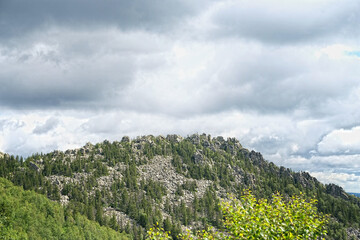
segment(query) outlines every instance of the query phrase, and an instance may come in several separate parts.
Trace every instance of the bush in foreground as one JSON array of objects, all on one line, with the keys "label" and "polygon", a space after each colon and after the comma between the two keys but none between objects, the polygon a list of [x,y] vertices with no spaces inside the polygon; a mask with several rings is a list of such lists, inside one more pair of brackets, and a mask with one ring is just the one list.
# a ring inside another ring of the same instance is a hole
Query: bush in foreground
[{"label": "bush in foreground", "polygon": [[[326,233],[326,225],[328,221],[328,216],[319,214],[315,206],[316,200],[305,200],[304,195],[294,196],[286,200],[285,198],[278,193],[273,195],[270,201],[263,199],[257,200],[250,191],[246,191],[240,199],[230,197],[230,200],[222,201],[221,206],[224,218],[223,222],[226,228],[221,232],[216,232],[212,230],[199,232],[195,237],[190,232],[179,237],[183,239],[265,239],[316,239],[325,237]],[[153,228],[148,233],[149,239],[157,240],[170,239],[169,235],[158,228]]]}]

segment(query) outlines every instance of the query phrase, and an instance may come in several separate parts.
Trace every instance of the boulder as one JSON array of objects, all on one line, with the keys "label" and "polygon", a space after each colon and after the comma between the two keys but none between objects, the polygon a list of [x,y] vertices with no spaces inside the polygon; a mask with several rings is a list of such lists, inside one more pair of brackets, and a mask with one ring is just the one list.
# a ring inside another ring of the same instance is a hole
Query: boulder
[{"label": "boulder", "polygon": [[167,135],[166,139],[171,142],[176,143],[178,143],[182,141],[183,139],[180,135],[176,135],[175,134],[171,135]]},{"label": "boulder", "polygon": [[29,163],[29,164],[31,168],[32,168],[37,171],[41,170],[40,169],[40,167],[36,164],[32,162]]},{"label": "boulder", "polygon": [[204,157],[201,150],[197,150],[194,154],[193,159],[194,157],[194,161],[196,164],[200,164],[204,163]]},{"label": "boulder", "polygon": [[194,134],[190,136],[189,139],[194,145],[199,145],[200,143],[200,136],[198,134]]}]

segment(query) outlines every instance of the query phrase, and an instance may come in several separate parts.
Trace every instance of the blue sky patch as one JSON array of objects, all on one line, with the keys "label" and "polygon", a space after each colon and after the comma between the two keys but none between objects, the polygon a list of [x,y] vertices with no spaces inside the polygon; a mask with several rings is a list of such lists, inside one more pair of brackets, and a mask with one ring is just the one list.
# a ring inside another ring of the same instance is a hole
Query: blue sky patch
[{"label": "blue sky patch", "polygon": [[360,57],[360,51],[348,51],[347,50],[346,55],[351,56]]}]

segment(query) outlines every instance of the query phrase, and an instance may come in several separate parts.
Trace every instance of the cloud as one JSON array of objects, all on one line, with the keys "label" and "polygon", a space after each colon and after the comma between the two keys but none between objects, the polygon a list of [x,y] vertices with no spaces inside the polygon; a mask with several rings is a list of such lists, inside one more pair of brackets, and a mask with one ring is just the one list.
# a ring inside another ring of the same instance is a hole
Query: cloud
[{"label": "cloud", "polygon": [[[163,40],[155,35],[142,32],[124,33],[115,29],[109,29],[105,30],[76,32],[70,29],[61,29],[62,34],[51,32],[45,32],[39,35],[35,34],[34,39],[19,39],[19,48],[0,44],[0,105],[4,107],[26,109],[59,108],[91,108],[116,106],[116,100],[129,83],[133,81],[139,59],[151,55],[157,56],[166,45]],[[155,58],[153,64],[157,63]]]},{"label": "cloud", "polygon": [[59,120],[55,118],[48,118],[45,123],[38,125],[34,128],[33,133],[36,134],[43,134],[47,133],[52,130],[59,125]]},{"label": "cloud", "polygon": [[331,132],[325,136],[323,138],[318,144],[318,149],[321,154],[360,154],[360,141],[359,143],[360,135],[360,125],[351,129],[338,129]]},{"label": "cloud", "polygon": [[354,154],[350,155],[346,154],[342,155],[340,154],[336,155],[320,156],[315,154],[310,157],[303,157],[298,155],[290,156],[286,159],[286,163],[291,167],[296,170],[302,169],[313,172],[319,171],[332,172],[337,172],[337,173],[341,172],[354,173],[360,176],[360,165],[357,160],[360,158],[360,154]]},{"label": "cloud", "polygon": [[280,152],[276,154],[270,155],[265,154],[265,158],[273,161],[277,164],[285,166],[290,168],[295,171],[306,171],[323,183],[334,183],[339,185],[343,187],[346,191],[351,192],[359,192],[360,176],[360,166],[359,162],[360,156],[359,154],[347,155],[339,155],[320,156],[316,155],[316,153],[311,156],[304,157],[300,155],[293,155],[286,153]]},{"label": "cloud", "polygon": [[337,0],[327,1],[284,1],[278,0],[270,1],[261,0],[257,1],[228,1],[220,3],[212,10],[211,19],[213,23],[212,31],[219,37],[230,36],[253,39],[265,42],[280,44],[304,42],[320,38],[330,37],[340,33],[349,36],[357,36],[358,32],[354,28],[359,23],[360,19],[358,13],[360,6],[358,2],[351,0],[341,1]]},{"label": "cloud", "polygon": [[179,42],[164,55],[168,61],[160,68],[155,71],[141,71],[138,77],[128,89],[124,98],[123,105],[135,110],[142,111],[160,112],[166,114],[185,116],[191,114],[210,113],[234,109],[260,112],[265,114],[293,112],[300,109],[304,110],[310,115],[328,115],[323,109],[327,106],[329,100],[337,101],[346,97],[353,91],[354,87],[359,87],[359,79],[358,60],[353,58],[345,59],[330,59],[325,53],[315,57],[319,49],[312,47],[295,47],[269,48],[260,44],[256,44],[235,40],[228,40],[221,43],[185,42]]},{"label": "cloud", "polygon": [[[0,131],[0,151],[15,155],[20,155],[25,157],[33,154],[37,152],[41,152],[46,153],[58,149],[64,150],[77,147],[85,144],[84,135],[78,128],[81,124],[85,122],[84,117],[82,113],[69,111],[71,112],[61,112],[45,111],[13,112],[5,111],[7,117],[1,119],[7,122]],[[44,122],[44,116],[47,116],[47,120]]]},{"label": "cloud", "polygon": [[0,131],[3,131],[5,129],[15,130],[25,126],[25,122],[22,121],[17,119],[10,119],[6,118],[4,119],[0,119]]},{"label": "cloud", "polygon": [[119,1],[109,0],[100,2],[93,0],[88,1],[80,0],[76,1],[66,0],[60,3],[51,1],[42,0],[26,1],[17,0],[15,1],[2,1],[0,4],[0,23],[1,31],[0,38],[11,38],[16,37],[36,31],[42,31],[52,26],[70,27],[78,29],[99,28],[112,26],[117,27],[123,30],[151,30],[159,32],[170,31],[178,26],[185,19],[197,13],[208,5],[210,1],[203,0],[199,1],[179,0],[153,1],[152,2],[136,0],[130,1],[123,0]]},{"label": "cloud", "polygon": [[315,177],[320,181],[323,183],[334,183],[344,188],[348,192],[359,192],[360,175],[359,177],[359,175],[343,173],[315,172],[311,172],[311,175]]},{"label": "cloud", "polygon": [[[214,113],[236,109],[242,111],[257,111],[265,114],[293,112],[302,109],[309,115],[326,115],[325,109],[329,100],[340,99],[350,93],[354,87],[359,85],[358,59],[353,57],[343,58],[333,58],[328,50],[334,45],[316,46],[301,45],[277,47],[236,39],[225,39],[219,40],[178,38],[179,35],[163,34],[134,27],[142,25],[136,21],[133,29],[125,31],[111,26],[99,28],[78,28],[68,25],[62,25],[60,19],[41,32],[33,31],[0,45],[0,106],[17,109],[86,109],[114,109],[163,114],[180,117],[191,115]],[[186,12],[207,11],[207,7],[199,10],[199,6],[190,4]],[[292,5],[275,3],[273,11],[277,11],[283,7],[292,9]],[[232,2],[227,2],[217,7],[233,9]],[[92,7],[87,7],[83,14],[87,17]],[[247,1],[241,7],[254,7]],[[181,28],[178,31],[186,36],[190,35]],[[80,16],[73,19],[77,23],[82,21]],[[103,16],[93,20],[100,24]],[[350,50],[354,47],[344,45],[343,49]],[[148,10],[134,8],[141,13]],[[323,6],[325,2],[318,2],[318,6]],[[128,21],[132,21],[129,16],[124,16]],[[57,14],[50,11],[51,16]],[[181,4],[174,1],[172,4]]]}]

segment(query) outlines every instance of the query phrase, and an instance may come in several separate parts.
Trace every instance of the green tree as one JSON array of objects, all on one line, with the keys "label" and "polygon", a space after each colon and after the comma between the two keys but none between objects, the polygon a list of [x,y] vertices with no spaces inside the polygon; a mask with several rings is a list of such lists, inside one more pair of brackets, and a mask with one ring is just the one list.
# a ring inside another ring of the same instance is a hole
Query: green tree
[{"label": "green tree", "polygon": [[271,200],[262,199],[258,200],[252,195],[250,191],[246,191],[244,195],[239,199],[231,198],[230,201],[224,201],[220,204],[225,219],[224,223],[230,234],[232,239],[317,239],[324,236],[327,232],[325,228],[327,223],[327,216],[319,214],[315,206],[316,200],[305,200],[304,195],[293,196],[287,201],[278,193],[273,195]]},{"label": "green tree", "polygon": [[[315,205],[317,201],[312,199],[307,201],[302,194],[292,197],[287,200],[278,193],[274,194],[270,201],[263,199],[257,200],[248,189],[239,200],[230,196],[230,200],[222,201],[220,205],[224,218],[225,232],[219,233],[210,228],[206,231],[199,232],[195,237],[189,232],[179,236],[183,239],[191,240],[196,239],[261,239],[265,240],[276,239],[318,239],[327,235],[326,226],[328,222],[328,216],[319,214]],[[148,233],[149,239],[169,239],[169,234],[161,233],[162,229],[158,228],[153,228]]]}]

